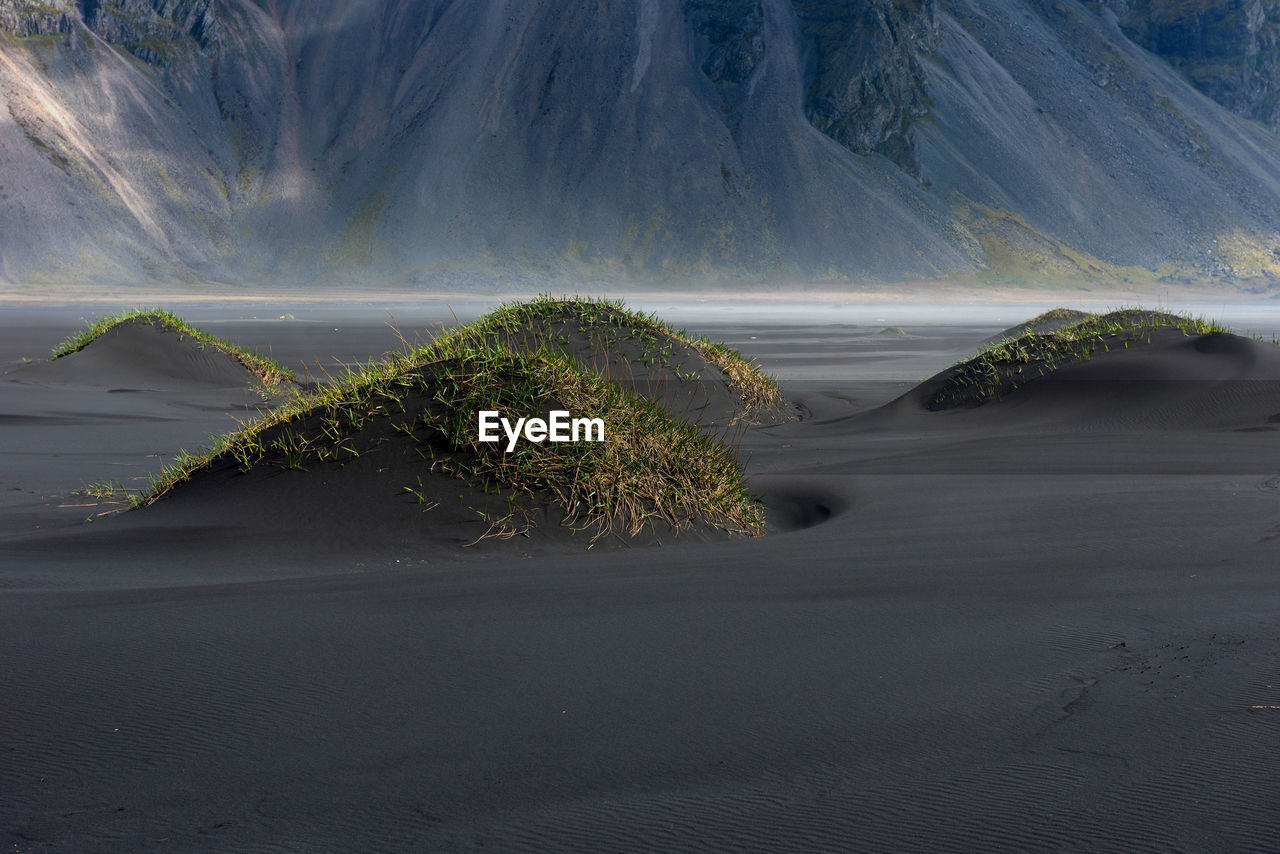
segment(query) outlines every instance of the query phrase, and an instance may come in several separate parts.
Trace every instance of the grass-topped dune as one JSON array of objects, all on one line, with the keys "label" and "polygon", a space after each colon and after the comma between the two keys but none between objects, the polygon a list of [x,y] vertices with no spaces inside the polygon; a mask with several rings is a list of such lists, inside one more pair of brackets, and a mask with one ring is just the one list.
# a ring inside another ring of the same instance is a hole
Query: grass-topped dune
[{"label": "grass-topped dune", "polygon": [[1020,338],[1030,333],[1039,334],[1049,334],[1084,321],[1093,316],[1089,312],[1061,307],[1057,307],[1006,329],[982,341],[984,347],[1004,341]]},{"label": "grass-topped dune", "polygon": [[[1203,319],[1131,307],[1102,314],[1082,314],[1061,308],[1012,329],[1027,327],[1033,330],[995,340],[972,357],[927,380],[912,394],[929,410],[975,407],[1005,397],[1041,380],[1061,377],[1065,369],[1109,355],[1142,350],[1156,344],[1175,346],[1194,338],[1194,353],[1220,352],[1228,346],[1243,351],[1257,343],[1230,333],[1225,327]],[[1164,364],[1162,376],[1170,379],[1189,378],[1194,366],[1186,361]]]},{"label": "grass-topped dune", "polygon": [[248,379],[270,387],[295,381],[294,373],[272,359],[216,337],[191,325],[173,313],[160,308],[130,310],[101,318],[58,344],[51,353],[50,361],[59,362],[82,353],[100,369],[119,367],[132,373],[165,375],[188,380],[236,383]]},{"label": "grass-topped dune", "polygon": [[788,418],[777,383],[730,347],[673,328],[651,314],[626,309],[621,302],[595,299],[543,296],[530,301],[505,304],[466,327],[465,334],[482,347],[500,346],[515,352],[530,353],[545,349],[566,355],[571,361],[662,405],[671,413],[705,426]]},{"label": "grass-topped dune", "polygon": [[[677,400],[692,400],[699,385],[715,380],[733,399],[732,412],[743,418],[780,402],[774,383],[728,348],[682,337],[647,316],[628,312],[616,303],[542,298],[532,303],[509,305],[422,345],[343,375],[220,439],[208,451],[180,458],[134,500],[138,506],[210,501],[234,504],[241,515],[269,513],[335,529],[368,523],[412,540],[443,538],[460,542],[527,532],[553,520],[569,531],[585,531],[593,541],[605,534],[664,537],[685,529],[757,535],[764,530],[762,507],[750,491],[724,431],[708,431],[662,404],[673,389]],[[480,442],[477,413],[493,409],[508,417],[546,417],[553,409],[604,421],[604,441],[559,443],[527,441]],[[660,368],[673,374],[657,395],[645,396],[642,380]],[[648,352],[652,373],[636,372]]]}]

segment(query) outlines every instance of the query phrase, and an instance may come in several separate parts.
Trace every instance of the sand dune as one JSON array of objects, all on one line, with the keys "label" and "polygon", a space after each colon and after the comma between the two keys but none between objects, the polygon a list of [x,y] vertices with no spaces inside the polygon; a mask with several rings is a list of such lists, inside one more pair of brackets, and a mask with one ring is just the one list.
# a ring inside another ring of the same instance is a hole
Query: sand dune
[{"label": "sand dune", "polygon": [[[1229,333],[1188,335],[1177,329],[1156,329],[1147,340],[1126,347],[1110,341],[1111,349],[1097,349],[1087,360],[1046,370],[1043,375],[1029,370],[1016,386],[972,410],[975,423],[1024,427],[1028,421],[1049,425],[1056,429],[1097,430],[1105,429],[1178,430],[1194,427],[1264,431],[1274,429],[1280,413],[1280,350],[1276,346]],[[939,390],[957,372],[950,368],[922,383],[889,408],[896,414],[930,407]]]},{"label": "sand dune", "polygon": [[[741,469],[719,439],[739,420],[793,417],[771,383],[735,355],[609,303],[541,300],[508,306],[383,363],[396,379],[365,381],[378,367],[333,379],[332,394],[290,401],[287,413],[247,425],[172,480],[152,486],[142,512],[126,514],[111,532],[161,526],[191,532],[213,521],[275,554],[300,535],[338,550],[397,547],[437,550],[534,537],[537,549],[634,546],[683,538],[710,539],[763,530],[758,503],[746,495],[747,509],[684,495],[722,491],[714,473],[723,464],[741,493]],[[462,389],[488,374],[497,359],[503,365],[473,401],[480,407],[524,406],[517,415],[543,417],[573,401],[607,408],[587,413],[623,435],[595,437],[619,462],[618,483],[627,480],[626,462],[656,450],[659,473],[598,507],[614,481],[590,479],[589,467],[577,466],[568,478],[556,473],[577,449],[572,446],[526,448],[527,440],[487,447],[476,442],[476,409],[467,405],[460,428],[454,425]],[[114,326],[59,362],[74,358],[82,376],[156,375],[179,385],[257,379],[244,368],[254,357],[195,339],[200,329],[185,336],[135,319]],[[575,392],[574,377],[605,377],[605,387],[621,386],[660,404],[634,423],[624,400],[610,402],[588,384]],[[680,446],[691,458],[670,455],[664,446],[645,449],[654,438]],[[566,375],[552,357],[567,354]],[[552,358],[550,374],[538,367]]]},{"label": "sand dune", "polygon": [[[0,417],[0,440],[8,451],[0,503],[16,522],[4,531],[5,539],[16,531],[43,535],[122,505],[120,494],[101,502],[80,492],[90,483],[131,490],[140,488],[181,450],[192,451],[254,416],[271,401],[279,399],[279,390],[262,386],[257,377],[232,356],[194,340],[144,324],[128,323],[116,327],[78,351],[51,361],[45,356],[74,323],[37,342],[17,333],[11,336],[25,359],[6,363],[2,379],[4,404]],[[38,508],[47,505],[63,511],[41,521]]]},{"label": "sand dune", "polygon": [[1028,333],[1043,334],[1057,331],[1087,318],[1090,314],[1074,309],[1056,308],[1023,322],[1007,328],[983,340],[983,345],[1018,337]]},{"label": "sand dune", "polygon": [[116,386],[115,391],[160,384],[179,389],[188,384],[210,384],[226,386],[258,384],[258,378],[233,356],[182,334],[139,321],[128,321],[114,327],[79,351],[59,358],[45,365],[30,367],[34,371],[42,371],[59,380]]},{"label": "sand dune", "polygon": [[795,416],[785,402],[755,405],[743,400],[721,367],[707,357],[708,342],[695,346],[697,340],[661,329],[645,330],[643,334],[632,334],[631,330],[604,322],[595,325],[567,310],[550,317],[534,319],[506,332],[490,336],[495,341],[519,350],[535,351],[546,346],[568,354],[574,361],[643,396],[656,401],[673,414],[710,430],[723,429],[741,419],[777,421]]}]

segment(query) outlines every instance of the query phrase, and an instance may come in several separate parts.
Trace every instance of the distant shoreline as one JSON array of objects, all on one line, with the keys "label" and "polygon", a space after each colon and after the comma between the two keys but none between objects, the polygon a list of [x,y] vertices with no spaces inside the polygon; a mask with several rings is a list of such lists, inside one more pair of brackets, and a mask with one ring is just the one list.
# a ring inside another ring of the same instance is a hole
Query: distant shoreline
[{"label": "distant shoreline", "polygon": [[239,302],[250,303],[403,303],[427,300],[486,303],[532,298],[543,293],[571,293],[650,302],[657,301],[696,304],[712,302],[823,304],[1038,304],[1065,300],[1100,305],[1177,303],[1251,303],[1280,301],[1277,295],[1250,293],[1242,288],[1207,282],[1190,285],[1167,286],[1152,290],[1111,288],[1107,283],[1070,285],[999,285],[986,287],[968,282],[922,281],[817,289],[802,284],[756,288],[701,286],[697,291],[653,288],[650,284],[631,287],[619,283],[584,281],[574,284],[565,283],[489,290],[430,290],[424,287],[380,288],[337,287],[318,285],[243,286],[208,284],[185,290],[167,284],[95,285],[84,284],[24,285],[0,284],[0,304],[42,304],[117,303],[124,301],[182,304]]}]

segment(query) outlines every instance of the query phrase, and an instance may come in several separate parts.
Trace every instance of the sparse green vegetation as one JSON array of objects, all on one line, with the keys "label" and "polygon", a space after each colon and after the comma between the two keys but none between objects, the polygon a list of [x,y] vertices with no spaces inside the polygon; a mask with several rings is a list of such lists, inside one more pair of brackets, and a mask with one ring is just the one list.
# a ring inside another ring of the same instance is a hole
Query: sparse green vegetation
[{"label": "sparse green vegetation", "polygon": [[1050,234],[1037,229],[1018,213],[965,200],[961,198],[951,206],[956,224],[973,242],[974,251],[983,259],[984,268],[975,278],[986,283],[1012,283],[1027,285],[1093,281],[1150,282],[1155,280],[1157,273],[1139,266],[1118,266],[1110,264]]},{"label": "sparse green vegetation", "polygon": [[271,359],[257,354],[229,342],[222,340],[194,327],[173,313],[157,307],[149,309],[133,309],[99,319],[57,345],[53,350],[50,359],[54,360],[79,351],[115,327],[127,323],[140,323],[154,325],[192,338],[204,345],[211,346],[234,357],[266,385],[275,385],[287,381],[296,381],[293,372]]},{"label": "sparse green vegetation", "polygon": [[[662,364],[680,375],[685,366],[673,360],[673,343],[678,342],[691,348],[723,372],[727,384],[738,396],[744,409],[750,411],[777,405],[782,399],[777,383],[739,353],[725,345],[675,329],[651,314],[628,310],[621,301],[575,297],[554,297],[543,295],[530,301],[505,304],[453,334],[465,336],[478,335],[493,341],[510,341],[514,330],[522,333],[541,322],[572,318],[590,334],[597,335],[608,348],[626,339],[640,344],[643,358],[653,365]],[[546,340],[552,348],[567,341]]]},{"label": "sparse green vegetation", "polygon": [[88,484],[79,491],[83,495],[97,499],[107,499],[127,494],[127,490],[122,485],[115,482],[107,481],[96,481]]},{"label": "sparse green vegetation", "polygon": [[[199,471],[226,460],[245,473],[262,464],[286,469],[345,464],[389,441],[411,441],[422,460],[422,473],[441,472],[508,497],[508,511],[502,518],[486,518],[498,537],[522,530],[520,500],[544,492],[565,508],[567,524],[591,529],[596,537],[606,533],[636,534],[658,518],[678,527],[697,521],[737,533],[760,534],[764,526],[761,503],[747,491],[744,474],[723,436],[716,438],[667,412],[661,405],[630,392],[545,342],[533,349],[508,344],[537,319],[568,313],[590,327],[615,330],[619,336],[650,336],[658,347],[661,337],[677,335],[720,367],[744,400],[776,400],[777,386],[727,346],[691,341],[650,316],[630,312],[613,302],[543,297],[528,303],[505,305],[475,322],[443,334],[429,343],[348,372],[334,382],[295,398],[198,454],[183,454],[134,497],[135,506],[147,505]],[[479,409],[533,415],[559,408],[605,420],[604,442],[580,443],[521,442],[508,454],[504,446],[479,442],[476,415]],[[430,508],[432,502],[421,478],[391,488]]]},{"label": "sparse green vegetation", "polygon": [[1220,263],[1227,265],[1233,274],[1244,278],[1269,278],[1273,280],[1280,275],[1280,245],[1274,239],[1250,232],[1242,228],[1235,228],[1219,237],[1215,254]]},{"label": "sparse green vegetation", "polygon": [[[984,348],[971,358],[953,367],[926,404],[932,410],[963,406],[976,406],[1016,389],[1021,385],[1065,366],[1089,359],[1096,351],[1150,342],[1152,334],[1158,329],[1173,328],[1187,335],[1230,331],[1221,325],[1204,319],[1128,307],[1099,315],[1087,315],[1085,319],[1054,332],[1044,333],[1029,332],[1017,337],[1000,340]],[[1047,316],[1042,315],[1027,323],[1031,325]]]}]

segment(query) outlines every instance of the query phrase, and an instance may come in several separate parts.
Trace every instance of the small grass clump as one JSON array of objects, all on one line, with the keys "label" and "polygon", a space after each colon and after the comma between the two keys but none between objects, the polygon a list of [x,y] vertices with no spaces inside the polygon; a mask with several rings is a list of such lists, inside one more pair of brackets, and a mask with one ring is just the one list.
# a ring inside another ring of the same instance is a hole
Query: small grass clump
[{"label": "small grass clump", "polygon": [[[523,328],[530,319],[566,308],[606,326],[633,329],[632,323],[620,323],[616,304],[587,300],[543,301],[506,307],[420,346],[346,373],[332,383],[304,393],[198,454],[184,454],[134,497],[135,506],[149,504],[201,470],[229,460],[244,473],[264,464],[289,469],[345,464],[390,442],[411,442],[422,462],[422,473],[441,472],[511,497],[510,512],[490,530],[516,532],[521,498],[547,494],[566,509],[566,524],[593,529],[595,538],[606,533],[638,534],[650,521],[663,520],[676,528],[697,521],[732,532],[756,535],[764,531],[763,507],[746,488],[745,475],[723,437],[715,438],[545,343],[534,350],[510,347],[495,333]],[[560,443],[522,441],[508,454],[505,440],[495,445],[478,441],[477,412],[492,409],[508,415],[543,416],[552,408],[605,420],[604,442]],[[395,488],[430,503],[420,475]],[[653,333],[666,327],[634,324]]]},{"label": "small grass clump", "polygon": [[215,337],[191,325],[170,311],[157,307],[148,309],[139,308],[118,313],[99,319],[60,343],[53,349],[50,359],[55,360],[79,351],[115,327],[127,323],[148,324],[192,338],[204,345],[211,346],[233,357],[257,377],[265,386],[296,381],[294,373],[274,360],[260,355],[232,343]]},{"label": "small grass clump", "polygon": [[[1089,359],[1096,351],[1150,342],[1152,334],[1159,329],[1176,329],[1187,335],[1230,331],[1219,324],[1203,319],[1129,307],[1098,315],[1087,315],[1085,319],[1053,332],[1041,333],[1031,332],[992,343],[967,360],[953,367],[927,402],[928,409],[936,410],[964,406],[976,406],[1016,389],[1023,383],[1048,374],[1062,367]],[[1027,324],[1051,318],[1042,315]]]},{"label": "small grass clump", "polygon": [[97,499],[109,499],[126,494],[127,490],[120,484],[113,481],[96,481],[88,484],[79,491],[82,495]]}]

